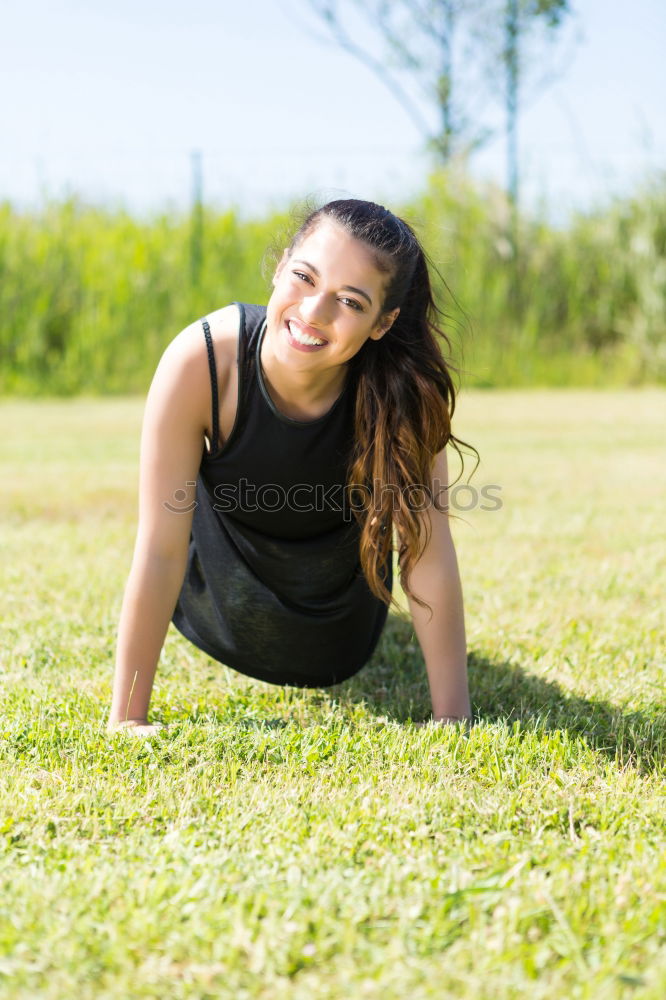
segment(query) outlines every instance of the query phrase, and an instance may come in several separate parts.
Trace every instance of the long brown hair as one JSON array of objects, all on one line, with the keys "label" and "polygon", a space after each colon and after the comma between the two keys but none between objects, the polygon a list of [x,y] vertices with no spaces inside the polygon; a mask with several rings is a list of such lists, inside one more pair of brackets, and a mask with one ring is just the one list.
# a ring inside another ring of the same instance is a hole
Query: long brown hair
[{"label": "long brown hair", "polygon": [[[387,333],[379,340],[369,339],[349,364],[357,380],[355,412],[355,440],[348,471],[347,485],[353,511],[361,527],[360,562],[371,591],[387,604],[396,603],[386,585],[387,570],[393,549],[393,528],[397,531],[402,588],[419,606],[429,606],[410,590],[409,575],[428,542],[427,519],[418,516],[431,494],[434,456],[450,442],[462,460],[461,445],[478,454],[475,449],[453,435],[451,428],[456,392],[451,373],[458,371],[450,360],[451,342],[440,326],[441,312],[433,297],[427,257],[411,226],[384,207],[368,201],[349,199],[332,201],[310,213],[292,240],[290,252],[324,219],[331,219],[371,250],[376,267],[387,276],[380,316],[399,307],[399,315]],[[413,499],[419,489],[424,490],[420,504]]]}]

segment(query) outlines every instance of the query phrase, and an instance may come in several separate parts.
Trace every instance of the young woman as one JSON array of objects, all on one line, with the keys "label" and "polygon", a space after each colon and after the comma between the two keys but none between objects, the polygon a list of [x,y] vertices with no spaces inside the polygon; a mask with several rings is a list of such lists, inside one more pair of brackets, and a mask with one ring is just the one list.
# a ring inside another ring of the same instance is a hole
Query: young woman
[{"label": "young woman", "polygon": [[107,729],[128,728],[147,735],[160,725],[148,723],[148,708],[156,667],[169,622],[206,654],[247,675],[272,683],[309,687],[337,684],[360,670],[377,645],[391,601],[393,536],[397,539],[401,577],[428,674],[434,721],[470,720],[462,591],[448,519],[446,444],[462,444],[450,431],[456,393],[437,338],[449,344],[438,329],[426,258],[412,228],[388,210],[369,201],[333,201],[308,216],[277,266],[268,307],[230,304],[182,331],[164,351],[148,393],[141,440],[139,526],[120,618],[113,698]]}]

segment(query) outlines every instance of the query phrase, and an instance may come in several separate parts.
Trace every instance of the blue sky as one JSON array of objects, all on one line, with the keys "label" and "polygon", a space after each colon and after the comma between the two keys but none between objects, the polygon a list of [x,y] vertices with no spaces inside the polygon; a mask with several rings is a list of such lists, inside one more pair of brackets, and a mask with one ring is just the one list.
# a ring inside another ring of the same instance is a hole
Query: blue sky
[{"label": "blue sky", "polygon": [[[23,205],[75,191],[92,200],[122,204],[137,213],[187,205],[191,193],[191,150],[202,151],[205,200],[219,206],[238,205],[249,215],[293,196],[350,194],[394,203],[418,190],[430,168],[420,132],[371,71],[329,42],[308,11],[307,0],[158,0],[4,0],[0,15],[0,79],[4,99],[0,104],[0,197]],[[520,122],[520,157],[525,204],[544,203],[551,218],[604,200],[610,193],[628,191],[649,169],[666,167],[666,9],[662,0],[573,0],[577,15],[559,60],[566,71],[527,108]],[[505,147],[500,133],[471,163],[475,175],[504,183]],[[370,29],[359,21],[355,26],[358,40],[371,45]]]}]

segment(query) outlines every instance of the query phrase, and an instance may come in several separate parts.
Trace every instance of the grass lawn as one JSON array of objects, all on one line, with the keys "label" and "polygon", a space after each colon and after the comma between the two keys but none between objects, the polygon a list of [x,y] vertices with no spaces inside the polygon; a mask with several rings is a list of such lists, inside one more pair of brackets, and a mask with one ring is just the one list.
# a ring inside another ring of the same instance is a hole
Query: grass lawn
[{"label": "grass lawn", "polygon": [[[660,1000],[666,995],[666,708],[664,694],[665,462],[666,391],[479,391],[463,394],[454,419],[455,432],[478,447],[483,461],[471,484],[499,487],[502,509],[460,511],[454,529],[465,594],[475,726],[470,732],[412,725],[429,714],[428,681],[409,625],[392,617],[373,661],[356,677],[334,688],[304,691],[251,681],[206,657],[170,628],[156,679],[151,717],[171,723],[168,731],[146,740],[106,733],[117,621],[134,541],[141,400],[7,401],[0,405],[2,589],[0,753],[0,997],[58,1000],[217,998],[281,1000],[582,998]],[[456,500],[467,507],[473,494],[460,491]]]}]

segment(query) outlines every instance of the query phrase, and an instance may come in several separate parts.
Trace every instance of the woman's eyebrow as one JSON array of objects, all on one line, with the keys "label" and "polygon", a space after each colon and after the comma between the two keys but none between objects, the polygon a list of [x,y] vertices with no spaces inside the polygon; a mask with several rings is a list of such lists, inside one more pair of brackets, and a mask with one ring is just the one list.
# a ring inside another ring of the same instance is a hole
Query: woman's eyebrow
[{"label": "woman's eyebrow", "polygon": [[[340,287],[344,290],[348,290],[356,293],[365,298],[372,308],[372,301],[370,296],[363,290],[353,286],[345,285]],[[305,265],[318,277],[320,277],[320,272],[316,267],[309,262],[303,259],[294,259],[294,263],[300,263]]]}]

